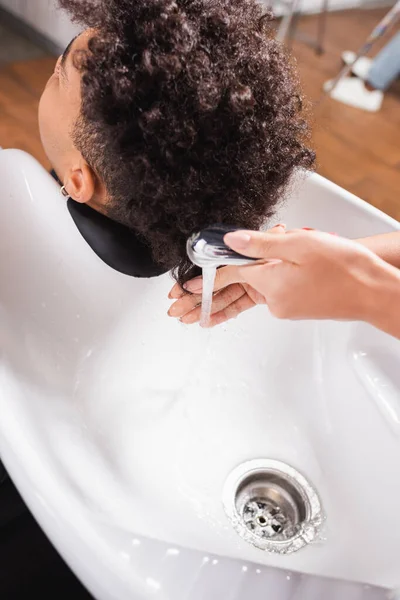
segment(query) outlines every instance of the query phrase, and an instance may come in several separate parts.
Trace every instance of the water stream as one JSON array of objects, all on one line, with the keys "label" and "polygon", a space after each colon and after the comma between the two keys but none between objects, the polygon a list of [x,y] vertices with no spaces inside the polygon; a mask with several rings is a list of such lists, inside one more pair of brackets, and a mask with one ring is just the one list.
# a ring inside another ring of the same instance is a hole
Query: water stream
[{"label": "water stream", "polygon": [[216,271],[216,267],[209,267],[207,268],[203,268],[203,278],[202,301],[202,307],[200,323],[200,327],[208,327],[210,319],[211,313],[213,294]]}]

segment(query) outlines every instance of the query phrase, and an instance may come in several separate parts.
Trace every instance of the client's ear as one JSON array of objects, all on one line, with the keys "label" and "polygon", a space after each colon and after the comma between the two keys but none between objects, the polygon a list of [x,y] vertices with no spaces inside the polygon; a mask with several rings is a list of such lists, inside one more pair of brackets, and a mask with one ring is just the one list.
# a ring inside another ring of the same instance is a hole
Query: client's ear
[{"label": "client's ear", "polygon": [[77,202],[82,203],[90,203],[93,199],[95,193],[96,183],[96,175],[88,164],[82,159],[78,163],[73,166],[71,166],[65,176],[65,183],[64,181],[65,188],[71,198]]}]

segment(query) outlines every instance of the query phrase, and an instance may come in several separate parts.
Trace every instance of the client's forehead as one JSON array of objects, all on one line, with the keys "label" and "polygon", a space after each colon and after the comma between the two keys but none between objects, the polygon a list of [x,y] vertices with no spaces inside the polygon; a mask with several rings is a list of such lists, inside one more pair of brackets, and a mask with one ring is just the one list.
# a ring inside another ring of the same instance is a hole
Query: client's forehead
[{"label": "client's forehead", "polygon": [[61,57],[61,67],[65,72],[65,74],[68,78],[68,73],[71,68],[75,68],[74,57],[75,53],[87,49],[89,40],[92,36],[94,32],[90,28],[81,33],[71,40],[65,49]]},{"label": "client's forehead", "polygon": [[68,101],[74,104],[78,102],[80,103],[80,84],[81,76],[79,71],[76,67],[74,58],[77,52],[87,49],[89,39],[93,34],[93,30],[87,29],[71,40],[64,51],[60,61],[60,77],[62,93],[65,94]]}]

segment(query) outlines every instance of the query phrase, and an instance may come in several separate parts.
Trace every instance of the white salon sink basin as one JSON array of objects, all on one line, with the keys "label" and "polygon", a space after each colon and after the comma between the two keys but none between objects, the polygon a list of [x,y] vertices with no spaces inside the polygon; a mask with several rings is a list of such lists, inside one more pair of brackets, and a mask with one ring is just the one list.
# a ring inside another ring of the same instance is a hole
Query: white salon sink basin
[{"label": "white salon sink basin", "polygon": [[[34,515],[67,562],[98,600],[159,598],[165,600],[266,600],[362,599],[377,600],[387,596],[382,589],[400,586],[400,368],[400,343],[369,327],[352,323],[280,322],[270,317],[264,307],[253,310],[226,326],[210,331],[186,327],[166,317],[170,276],[140,281],[115,272],[100,261],[79,234],[53,180],[29,155],[13,150],[0,151],[0,328],[0,456]],[[301,472],[317,491],[327,519],[317,542],[287,556],[267,554],[241,539],[232,527],[222,507],[222,492],[229,473],[242,462],[266,458],[285,462]],[[399,229],[399,224],[316,174],[303,181],[281,215],[290,226],[311,226],[355,237]]]}]

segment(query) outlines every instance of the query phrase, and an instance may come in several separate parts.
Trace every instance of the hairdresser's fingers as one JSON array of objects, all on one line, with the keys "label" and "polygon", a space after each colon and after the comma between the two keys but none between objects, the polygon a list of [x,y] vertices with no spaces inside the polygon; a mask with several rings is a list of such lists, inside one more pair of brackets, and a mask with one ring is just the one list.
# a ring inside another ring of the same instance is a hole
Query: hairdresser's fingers
[{"label": "hairdresser's fingers", "polygon": [[[238,271],[238,267],[235,266],[221,267],[217,270],[214,285],[214,292],[216,292],[231,284],[240,282]],[[203,285],[203,276],[198,276],[184,284],[184,290],[177,284],[174,286],[169,294],[169,299],[180,299],[184,297],[187,292],[193,295],[201,294]]]},{"label": "hairdresser's fingers", "polygon": [[223,323],[231,319],[236,318],[240,314],[254,307],[257,304],[246,294],[241,296],[238,300],[212,315],[209,322],[209,327],[214,327]]},{"label": "hairdresser's fingers", "polygon": [[284,234],[286,231],[286,225],[284,224],[278,224],[273,227],[265,231],[265,233],[276,234]]},{"label": "hairdresser's fingers", "polygon": [[286,260],[293,263],[296,255],[296,249],[300,237],[305,239],[310,236],[310,232],[301,231],[289,232],[286,234],[273,234],[260,232],[246,231],[235,231],[225,235],[224,240],[227,245],[234,250],[249,257],[264,259],[271,259]]},{"label": "hairdresser's fingers", "polygon": [[170,299],[176,299],[180,298],[185,295],[185,291],[178,282],[172,288],[168,295],[169,300]]},{"label": "hairdresser's fingers", "polygon": [[[241,279],[239,275],[239,266],[229,266],[227,267],[223,267],[217,270],[216,275],[214,286],[214,293],[232,284],[237,283],[241,283]],[[201,294],[203,286],[203,280],[202,275],[191,280],[185,284],[185,290],[193,294]]]},{"label": "hairdresser's fingers", "polygon": [[[179,318],[199,307],[199,311],[201,311],[201,301],[202,299],[201,294],[185,294],[182,298],[178,299],[170,308],[168,312],[169,316]],[[215,302],[217,302],[218,310],[222,308],[225,303],[229,303],[235,301],[244,291],[243,287],[238,284],[228,287],[218,294],[214,294],[212,307],[216,306]],[[221,299],[220,293],[225,292]]]},{"label": "hairdresser's fingers", "polygon": [[[197,306],[201,304],[201,298],[203,283],[202,276],[197,277],[185,284],[185,291],[180,293],[178,297],[176,289],[173,296],[171,291],[170,297],[177,300],[170,308],[168,312],[169,316],[176,317],[180,317],[188,312]],[[221,268],[217,272],[214,287],[214,294],[232,285],[238,284],[240,283],[240,279],[237,266]]]},{"label": "hairdresser's fingers", "polygon": [[[240,298],[246,294],[245,290],[239,283],[225,288],[213,296],[213,300],[211,310],[211,315],[222,310],[235,302]],[[192,310],[181,317],[182,323],[190,324],[198,322],[200,319],[202,307],[199,305]]]},{"label": "hairdresser's fingers", "polygon": [[178,318],[188,313],[196,307],[201,304],[201,295],[195,294],[189,294],[185,293],[181,297],[176,300],[171,306],[168,311],[168,315],[172,317]]}]

